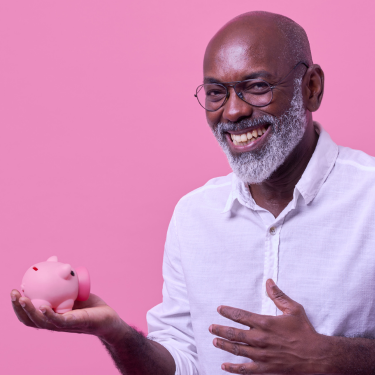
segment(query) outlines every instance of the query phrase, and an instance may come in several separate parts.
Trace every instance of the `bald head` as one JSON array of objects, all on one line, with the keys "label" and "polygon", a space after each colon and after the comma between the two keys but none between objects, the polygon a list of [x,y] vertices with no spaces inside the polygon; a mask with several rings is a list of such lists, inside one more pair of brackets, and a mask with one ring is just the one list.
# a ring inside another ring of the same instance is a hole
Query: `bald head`
[{"label": "bald head", "polygon": [[212,56],[214,53],[216,62],[221,62],[230,55],[232,60],[237,59],[243,59],[244,52],[256,62],[259,61],[272,60],[278,64],[287,64],[289,68],[301,61],[305,62],[309,66],[313,63],[308,39],[306,33],[302,27],[292,20],[284,16],[272,13],[260,11],[256,11],[243,14],[231,20],[218,31],[208,44],[205,55],[205,67],[212,62]]}]

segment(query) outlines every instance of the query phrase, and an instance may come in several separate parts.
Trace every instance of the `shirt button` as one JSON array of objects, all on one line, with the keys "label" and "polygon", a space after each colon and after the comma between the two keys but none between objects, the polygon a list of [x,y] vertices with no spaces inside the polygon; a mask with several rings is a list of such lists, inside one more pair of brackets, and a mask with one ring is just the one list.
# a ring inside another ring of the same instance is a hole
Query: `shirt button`
[{"label": "shirt button", "polygon": [[269,231],[271,235],[275,235],[276,233],[276,228],[275,227],[271,227],[269,230]]}]

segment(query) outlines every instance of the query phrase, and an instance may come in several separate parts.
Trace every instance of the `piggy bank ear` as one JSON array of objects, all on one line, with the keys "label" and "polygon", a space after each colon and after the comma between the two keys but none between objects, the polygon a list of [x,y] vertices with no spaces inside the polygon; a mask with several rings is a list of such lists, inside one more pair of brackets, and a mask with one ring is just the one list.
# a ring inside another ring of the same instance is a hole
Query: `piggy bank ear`
[{"label": "piggy bank ear", "polygon": [[68,264],[62,264],[58,270],[58,274],[64,279],[68,279],[70,277],[71,273],[71,266]]},{"label": "piggy bank ear", "polygon": [[52,256],[46,260],[49,262],[58,262],[58,260],[57,256]]},{"label": "piggy bank ear", "polygon": [[90,277],[88,271],[85,267],[76,267],[75,270],[78,277],[79,286],[78,295],[76,300],[80,301],[84,301],[88,299],[90,294]]}]

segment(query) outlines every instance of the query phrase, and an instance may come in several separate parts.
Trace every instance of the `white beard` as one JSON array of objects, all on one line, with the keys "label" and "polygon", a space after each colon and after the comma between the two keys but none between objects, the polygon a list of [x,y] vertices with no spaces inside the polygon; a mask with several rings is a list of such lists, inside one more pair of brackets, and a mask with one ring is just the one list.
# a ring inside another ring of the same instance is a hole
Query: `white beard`
[{"label": "white beard", "polygon": [[[286,112],[279,117],[265,115],[256,119],[245,119],[236,123],[219,123],[213,131],[215,136],[227,157],[230,165],[234,173],[243,181],[248,184],[258,184],[268,179],[275,170],[284,163],[287,158],[301,140],[305,132],[306,126],[305,110],[303,106],[303,101],[301,83],[303,79],[295,79],[294,84],[294,92],[290,107]],[[271,128],[266,144],[258,151],[251,151],[238,154],[232,154],[226,139],[225,132],[232,130],[237,131],[262,124],[267,122]]]}]

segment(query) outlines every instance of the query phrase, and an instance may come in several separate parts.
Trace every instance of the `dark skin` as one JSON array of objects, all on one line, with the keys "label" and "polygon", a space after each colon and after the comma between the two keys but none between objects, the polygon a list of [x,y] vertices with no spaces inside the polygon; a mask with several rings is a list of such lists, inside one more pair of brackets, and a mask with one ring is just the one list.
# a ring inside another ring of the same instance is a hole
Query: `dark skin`
[{"label": "dark skin", "polygon": [[[374,340],[359,338],[328,337],[317,333],[306,315],[304,308],[283,293],[272,280],[268,280],[266,286],[268,295],[283,314],[279,316],[264,316],[227,306],[219,306],[218,311],[222,316],[249,327],[245,330],[213,324],[208,328],[211,333],[220,337],[213,340],[214,346],[235,355],[253,359],[253,363],[241,364],[224,363],[221,368],[229,373],[246,374],[281,374],[285,373],[302,374],[373,374],[375,370],[375,347]],[[263,16],[251,17],[252,23],[238,21],[221,30],[208,45],[204,61],[204,79],[221,83],[239,81],[261,72],[262,78],[272,84],[278,83],[293,67],[298,61],[292,62],[288,59],[281,59],[286,48],[285,41],[272,19]],[[293,198],[293,190],[306,168],[317,144],[318,136],[313,126],[312,113],[318,109],[322,101],[324,85],[324,74],[319,65],[313,64],[307,69],[301,65],[298,69],[305,69],[302,81],[302,91],[307,127],[303,138],[281,167],[276,170],[268,179],[260,184],[248,186],[256,203],[277,217]],[[246,103],[237,96],[231,87],[230,97],[223,107],[214,112],[205,111],[209,127],[215,128],[219,122],[235,124],[245,118],[258,118],[265,114],[279,117],[289,108],[293,94],[293,78],[299,73],[297,69],[289,78],[275,89],[272,102],[264,107],[254,107]]]},{"label": "dark skin", "polygon": [[72,311],[62,314],[57,314],[49,306],[41,306],[37,310],[28,298],[22,297],[16,289],[11,291],[13,309],[20,322],[29,327],[60,332],[80,333],[93,335],[98,337],[110,353],[117,367],[122,374],[131,375],[173,375],[175,371],[175,363],[169,351],[159,344],[148,339],[124,322],[115,311],[96,295],[90,294],[89,300],[82,302],[76,302]]},{"label": "dark skin", "polygon": [[[223,371],[241,374],[280,374],[284,373],[303,374],[329,373],[354,374],[375,374],[375,349],[374,340],[359,338],[326,337],[317,333],[307,317],[303,307],[284,294],[272,281],[267,281],[267,293],[284,315],[278,316],[264,316],[227,306],[219,306],[218,311],[224,317],[252,328],[244,330],[214,324],[209,327],[211,333],[221,338],[214,338],[214,345],[221,350],[254,360],[254,362],[245,364],[223,364]],[[57,315],[49,306],[41,306],[37,311],[28,298],[22,297],[17,290],[11,290],[12,305],[18,319],[28,327],[64,332],[91,334],[97,336],[109,351],[122,374],[143,375],[175,375],[176,367],[172,356],[163,346],[146,338],[123,321],[113,309],[93,293],[86,302],[76,302],[72,311]],[[240,81],[253,72],[263,72],[262,78],[275,84],[293,68],[294,63],[279,56],[285,56],[285,41],[273,21],[264,16],[252,16],[252,25],[237,20],[220,31],[213,39],[207,48],[204,63],[204,74],[221,82]],[[294,188],[305,169],[314,151],[318,138],[313,128],[311,113],[319,108],[323,96],[324,76],[320,66],[313,64],[307,70],[302,66],[297,69],[305,69],[302,84],[303,101],[306,109],[307,130],[301,142],[280,168],[265,183],[250,186],[251,193],[257,204],[277,217],[292,199]],[[274,99],[267,107],[255,108],[239,99],[231,88],[229,101],[219,111],[207,114],[208,123],[213,128],[221,121],[235,123],[245,118],[255,118],[264,114],[279,116],[289,107],[293,93],[293,78],[297,71],[274,90]]]},{"label": "dark skin", "polygon": [[[275,38],[279,33],[272,24],[267,25],[266,32],[261,33],[259,28],[264,27],[264,20],[260,24],[254,23],[254,35],[252,35],[248,24],[237,24],[235,34],[230,28],[229,33],[223,32],[218,34],[210,43],[206,51],[204,62],[204,74],[206,81],[209,76],[219,82],[229,82],[245,80],[250,74],[263,73],[261,78],[272,84],[277,83],[290,72],[294,65],[285,59],[281,60],[277,58],[284,48],[282,37]],[[302,82],[304,102],[306,110],[307,129],[303,138],[283,165],[274,172],[269,179],[260,184],[250,186],[251,193],[257,204],[271,212],[276,218],[292,199],[295,186],[301,177],[314,151],[319,136],[314,129],[311,113],[319,108],[323,96],[324,78],[323,72],[319,65],[314,64],[307,69]],[[273,101],[265,107],[254,107],[241,100],[234,92],[233,88],[230,88],[230,96],[226,104],[216,112],[206,112],[207,121],[210,127],[215,128],[219,122],[228,122],[235,123],[246,118],[258,118],[266,114],[278,117],[288,109],[293,95],[293,78],[295,74],[307,68],[301,65],[280,85],[274,90]],[[243,35],[247,35],[249,40],[244,40]],[[265,49],[266,44],[269,48]]]}]

